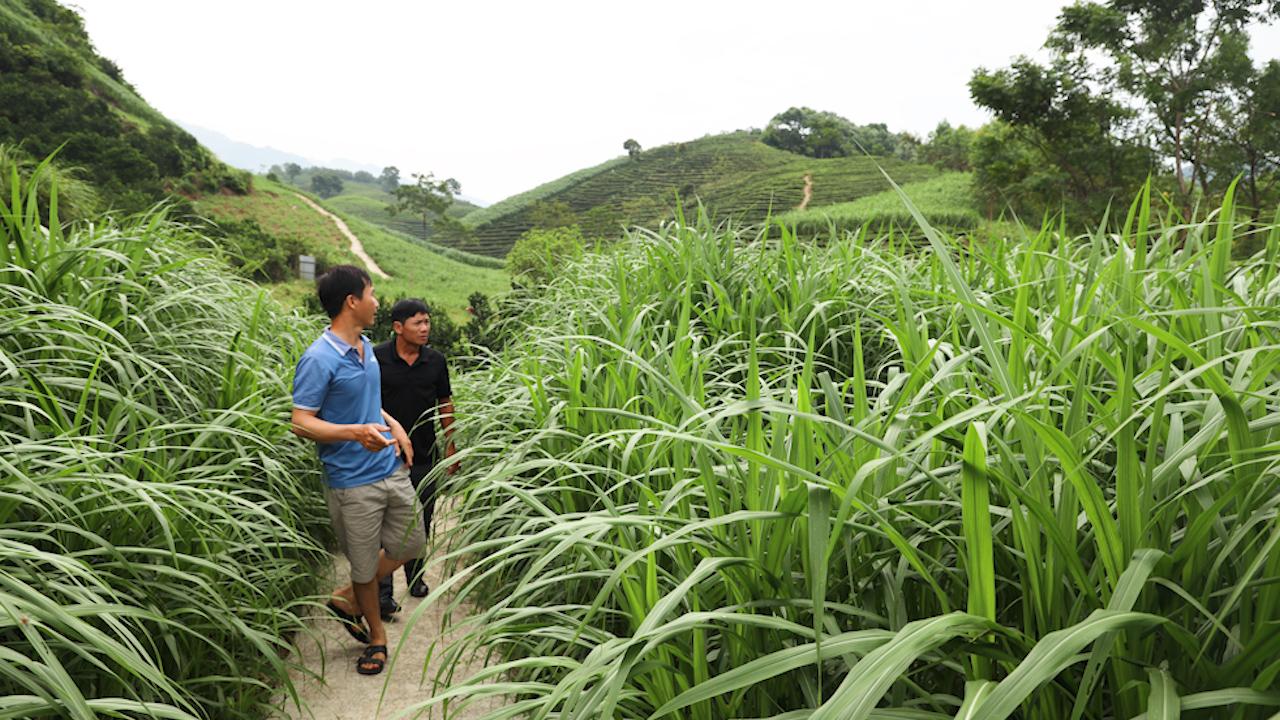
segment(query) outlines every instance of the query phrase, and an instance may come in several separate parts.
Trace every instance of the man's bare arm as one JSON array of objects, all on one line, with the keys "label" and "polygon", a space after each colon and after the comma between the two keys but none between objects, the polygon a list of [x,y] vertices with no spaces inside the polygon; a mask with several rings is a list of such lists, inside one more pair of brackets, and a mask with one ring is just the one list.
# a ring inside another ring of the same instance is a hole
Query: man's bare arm
[{"label": "man's bare arm", "polygon": [[[438,412],[445,443],[444,457],[446,460],[456,453],[456,447],[453,440],[454,407],[451,396],[441,399],[438,403]],[[460,467],[460,463],[454,463],[447,468],[447,472],[451,475],[457,472]]]},{"label": "man's bare arm", "polygon": [[406,432],[400,423],[384,409],[380,412],[384,420],[389,427],[393,437],[398,446],[397,454],[402,455],[406,464],[412,467],[413,461],[413,453],[412,444]]},{"label": "man's bare arm", "polygon": [[345,441],[357,441],[368,450],[373,451],[381,450],[395,441],[381,434],[390,431],[390,427],[375,423],[348,425],[331,423],[319,418],[314,410],[306,410],[294,407],[292,411],[291,420],[291,430],[295,435],[323,443],[329,443]]}]

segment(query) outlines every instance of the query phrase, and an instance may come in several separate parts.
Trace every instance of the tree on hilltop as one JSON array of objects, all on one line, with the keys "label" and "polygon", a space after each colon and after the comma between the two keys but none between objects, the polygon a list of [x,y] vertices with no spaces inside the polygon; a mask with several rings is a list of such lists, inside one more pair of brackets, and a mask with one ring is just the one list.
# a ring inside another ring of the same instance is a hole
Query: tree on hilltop
[{"label": "tree on hilltop", "polygon": [[343,180],[336,175],[327,172],[313,175],[311,182],[311,190],[322,198],[326,199],[342,193],[344,186]]},{"label": "tree on hilltop", "polygon": [[396,166],[388,166],[383,168],[378,181],[384,190],[389,193],[395,193],[400,186],[400,172]]},{"label": "tree on hilltop", "polygon": [[284,164],[283,169],[291,184],[296,184],[295,180],[302,171],[302,168],[297,163],[289,162]]},{"label": "tree on hilltop", "polygon": [[639,143],[633,139],[627,139],[623,145],[624,150],[626,150],[632,160],[639,160],[642,149]]},{"label": "tree on hilltop", "polygon": [[[436,181],[432,172],[424,174],[414,173],[415,184],[400,185],[394,190],[395,202],[387,207],[388,213],[396,214],[405,210],[421,217],[424,237],[427,231],[429,222],[434,217],[437,224],[458,230],[462,229],[462,223],[445,215],[455,196],[460,190],[460,184],[453,178]],[[388,173],[384,170],[384,179]],[[398,183],[398,170],[396,173]]]},{"label": "tree on hilltop", "polygon": [[901,151],[910,152],[910,148],[900,148],[901,144],[911,142],[901,134],[892,133],[883,122],[859,126],[834,113],[814,110],[807,107],[793,107],[771,118],[761,137],[762,142],[775,148],[815,158],[835,158],[865,153],[880,156],[894,156]]}]

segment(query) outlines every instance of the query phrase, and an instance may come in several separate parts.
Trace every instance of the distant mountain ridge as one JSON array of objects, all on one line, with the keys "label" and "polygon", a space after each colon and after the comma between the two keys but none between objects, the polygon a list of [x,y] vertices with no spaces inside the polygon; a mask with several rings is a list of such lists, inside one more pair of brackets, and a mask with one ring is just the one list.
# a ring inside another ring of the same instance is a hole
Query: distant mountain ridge
[{"label": "distant mountain ridge", "polygon": [[264,172],[272,165],[293,162],[305,167],[317,164],[302,156],[274,148],[257,146],[237,141],[217,131],[190,123],[179,121],[179,125],[188,131],[226,163],[235,167],[253,172]]}]

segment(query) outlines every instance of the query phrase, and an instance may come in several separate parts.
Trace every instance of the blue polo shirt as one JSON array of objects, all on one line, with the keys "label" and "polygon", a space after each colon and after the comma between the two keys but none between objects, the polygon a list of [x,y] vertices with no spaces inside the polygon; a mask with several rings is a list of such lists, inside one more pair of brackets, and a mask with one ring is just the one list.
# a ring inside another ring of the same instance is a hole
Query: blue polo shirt
[{"label": "blue polo shirt", "polygon": [[[370,341],[362,336],[363,360],[354,346],[349,345],[327,328],[319,339],[313,342],[298,362],[293,383],[293,407],[316,412],[317,417],[330,423],[347,424],[383,423],[379,366]],[[342,441],[331,443],[316,443],[329,487],[350,488],[379,481],[392,474],[400,462],[392,445],[373,453],[355,441]]]}]

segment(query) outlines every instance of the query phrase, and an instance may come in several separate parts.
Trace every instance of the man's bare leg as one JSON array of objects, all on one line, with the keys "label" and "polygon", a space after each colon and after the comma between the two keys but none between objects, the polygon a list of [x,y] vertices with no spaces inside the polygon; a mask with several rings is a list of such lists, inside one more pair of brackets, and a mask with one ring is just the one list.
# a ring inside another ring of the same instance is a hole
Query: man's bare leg
[{"label": "man's bare leg", "polygon": [[359,601],[357,592],[354,584],[348,584],[334,590],[332,594],[339,601],[339,605],[346,611],[364,615],[367,621],[372,617],[376,617],[380,627],[381,622],[376,593],[376,584],[378,580],[391,574],[402,566],[405,561],[392,559],[386,554],[385,550],[380,550],[377,569],[375,576],[371,582],[375,587],[374,602],[371,610]]},{"label": "man's bare leg", "polygon": [[[369,645],[387,645],[387,639],[385,626],[381,619],[378,580],[390,575],[404,564],[404,560],[396,560],[389,557],[384,550],[380,550],[376,575],[371,581],[363,583],[352,583],[335,590],[332,595],[347,607],[347,612],[355,612],[363,616],[368,627],[370,640]],[[384,653],[377,653],[384,662],[389,657]]]}]

